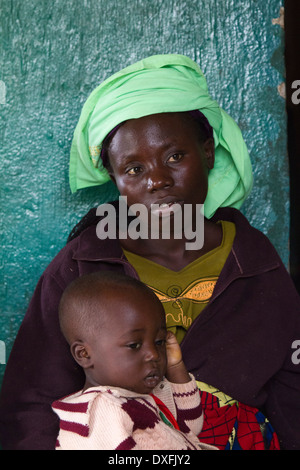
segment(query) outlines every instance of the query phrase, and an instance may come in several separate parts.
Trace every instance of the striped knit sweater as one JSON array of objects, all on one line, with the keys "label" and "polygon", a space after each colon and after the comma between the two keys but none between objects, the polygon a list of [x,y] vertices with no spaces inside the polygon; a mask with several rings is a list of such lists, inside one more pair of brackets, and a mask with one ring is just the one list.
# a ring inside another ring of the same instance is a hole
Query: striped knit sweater
[{"label": "striped knit sweater", "polygon": [[60,419],[60,429],[55,449],[59,450],[193,450],[210,449],[211,447],[199,442],[197,436],[202,429],[203,421],[199,390],[193,377],[191,375],[192,380],[185,384],[173,384],[164,379],[153,391],[152,395],[140,395],[130,391],[118,388],[99,386],[75,393],[53,403],[52,407]]}]

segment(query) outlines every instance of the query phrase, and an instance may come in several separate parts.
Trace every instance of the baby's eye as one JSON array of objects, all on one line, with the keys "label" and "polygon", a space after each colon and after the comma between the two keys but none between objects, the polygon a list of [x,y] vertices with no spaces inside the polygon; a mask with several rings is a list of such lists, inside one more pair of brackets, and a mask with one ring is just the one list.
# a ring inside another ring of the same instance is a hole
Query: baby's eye
[{"label": "baby's eye", "polygon": [[155,341],[155,343],[157,346],[161,346],[165,344],[166,342],[166,340],[164,339],[159,339]]},{"label": "baby's eye", "polygon": [[183,154],[181,153],[176,153],[172,155],[168,158],[168,162],[174,163],[175,161],[175,163],[179,161],[183,158]]},{"label": "baby's eye", "polygon": [[141,345],[141,343],[129,343],[127,346],[128,348],[133,349],[140,349]]}]

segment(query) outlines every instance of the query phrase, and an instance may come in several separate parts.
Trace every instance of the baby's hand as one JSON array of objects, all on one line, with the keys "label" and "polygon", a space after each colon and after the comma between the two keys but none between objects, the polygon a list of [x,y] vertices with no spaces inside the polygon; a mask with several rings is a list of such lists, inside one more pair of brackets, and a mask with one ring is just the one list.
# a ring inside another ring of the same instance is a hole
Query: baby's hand
[{"label": "baby's hand", "polygon": [[176,365],[182,361],[182,356],[181,349],[178,343],[175,335],[170,331],[167,332],[166,341],[166,349],[167,353],[168,367],[171,367]]},{"label": "baby's hand", "polygon": [[169,331],[168,330],[166,338],[167,365],[167,371],[166,376],[169,381],[175,383],[186,383],[191,380],[183,362],[181,349],[174,334]]}]

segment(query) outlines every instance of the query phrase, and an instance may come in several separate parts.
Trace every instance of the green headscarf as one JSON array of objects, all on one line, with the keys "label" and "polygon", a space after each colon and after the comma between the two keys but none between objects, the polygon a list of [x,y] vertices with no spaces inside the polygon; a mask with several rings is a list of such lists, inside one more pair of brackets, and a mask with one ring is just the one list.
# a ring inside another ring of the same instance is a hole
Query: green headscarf
[{"label": "green headscarf", "polygon": [[205,115],[214,131],[215,151],[215,166],[209,173],[209,184],[207,197],[204,206],[205,216],[210,218],[218,208],[227,206],[239,208],[248,195],[252,187],[252,172],[250,158],[240,130],[235,122],[209,95],[206,80],[199,66],[186,56],[174,54],[167,54],[148,57],[116,73],[102,83],[91,93],[83,107],[80,118],[75,130],[71,148],[69,174],[71,191],[74,192],[79,189],[102,184],[109,180],[109,176],[99,157],[103,140],[110,131],[123,121],[157,113],[190,111],[198,109]]}]

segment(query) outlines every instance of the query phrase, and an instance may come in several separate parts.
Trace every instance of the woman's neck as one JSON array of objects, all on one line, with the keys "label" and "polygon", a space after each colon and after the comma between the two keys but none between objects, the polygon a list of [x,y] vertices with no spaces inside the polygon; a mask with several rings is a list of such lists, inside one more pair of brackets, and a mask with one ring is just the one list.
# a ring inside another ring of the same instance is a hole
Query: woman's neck
[{"label": "woman's neck", "polygon": [[129,238],[122,240],[120,240],[122,248],[145,258],[174,271],[179,271],[192,262],[205,254],[219,246],[222,242],[223,233],[222,232],[222,225],[213,223],[209,220],[205,219],[204,228],[204,242],[202,247],[198,249],[187,249],[187,243],[191,243],[192,240],[187,240],[186,238],[176,239],[172,238],[168,239],[142,239],[134,240]]}]

